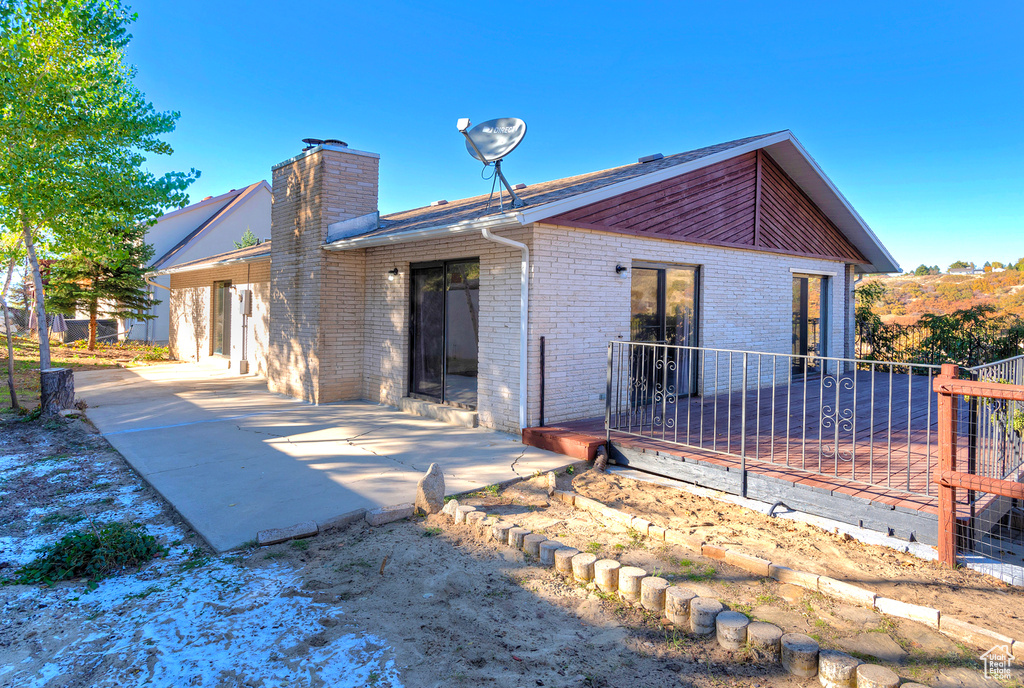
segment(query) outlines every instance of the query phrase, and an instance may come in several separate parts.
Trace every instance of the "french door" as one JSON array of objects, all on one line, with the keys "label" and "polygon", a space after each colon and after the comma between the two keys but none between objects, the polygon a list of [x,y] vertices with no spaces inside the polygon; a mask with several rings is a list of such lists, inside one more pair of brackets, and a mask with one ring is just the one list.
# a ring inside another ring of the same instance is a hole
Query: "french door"
[{"label": "french door", "polygon": [[[696,347],[698,342],[698,293],[699,269],[694,266],[633,266],[632,271],[631,294],[631,341]],[[664,361],[646,361],[654,352],[653,347],[638,347],[637,352],[642,360],[633,361],[634,373],[641,388],[655,390],[658,383],[655,377],[663,374],[661,365],[672,371],[673,392],[680,395],[693,394],[696,390],[696,352],[688,350],[661,349],[659,355]]]},{"label": "french door", "polygon": [[411,265],[410,395],[471,409],[477,407],[477,393],[479,314],[479,259],[464,259]]},{"label": "french door", "polygon": [[828,277],[809,275],[793,275],[793,326],[792,337],[794,358],[793,359],[793,374],[816,373],[821,372],[821,361],[817,357],[827,355],[827,331],[828,327],[827,306]]}]

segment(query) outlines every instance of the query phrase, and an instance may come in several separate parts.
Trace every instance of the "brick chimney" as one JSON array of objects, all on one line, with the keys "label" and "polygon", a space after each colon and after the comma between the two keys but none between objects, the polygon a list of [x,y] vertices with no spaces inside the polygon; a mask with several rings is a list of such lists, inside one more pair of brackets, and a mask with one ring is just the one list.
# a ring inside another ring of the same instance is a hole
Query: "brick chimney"
[{"label": "brick chimney", "polygon": [[364,250],[337,252],[322,250],[330,224],[377,212],[379,154],[353,150],[341,144],[319,144],[272,168],[272,206],[269,346],[267,372],[269,390],[317,403],[362,397]]}]

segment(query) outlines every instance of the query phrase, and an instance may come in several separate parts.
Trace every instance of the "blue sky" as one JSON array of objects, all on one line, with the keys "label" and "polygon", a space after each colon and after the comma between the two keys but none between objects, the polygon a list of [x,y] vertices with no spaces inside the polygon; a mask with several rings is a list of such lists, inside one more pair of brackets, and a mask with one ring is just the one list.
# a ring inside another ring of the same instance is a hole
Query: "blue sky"
[{"label": "blue sky", "polygon": [[1024,3],[1002,3],[623,3],[273,2],[241,3],[150,0],[132,5],[139,15],[128,57],[138,68],[137,83],[158,109],[181,111],[172,157],[152,160],[152,171],[197,168],[203,175],[190,191],[193,201],[268,177],[270,166],[300,151],[303,137],[340,138],[352,147],[381,153],[380,210],[388,212],[490,191],[454,126],[457,118],[522,117],[529,125],[528,137],[503,166],[511,182],[535,182],[625,164],[651,152],[669,154],[760,133],[790,128],[907,270],[923,262],[944,267],[955,259],[1004,261],[1024,257]]}]

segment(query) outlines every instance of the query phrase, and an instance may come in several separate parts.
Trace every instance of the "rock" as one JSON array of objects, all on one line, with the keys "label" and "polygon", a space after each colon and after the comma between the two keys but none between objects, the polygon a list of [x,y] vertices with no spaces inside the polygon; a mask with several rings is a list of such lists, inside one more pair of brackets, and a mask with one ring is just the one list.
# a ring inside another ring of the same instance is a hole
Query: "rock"
[{"label": "rock", "polygon": [[621,564],[614,560],[605,559],[594,562],[594,571],[596,584],[599,589],[606,593],[615,593],[618,589],[618,575]]},{"label": "rock", "polygon": [[366,512],[365,519],[370,526],[379,526],[402,519],[411,518],[414,514],[414,506],[411,504],[401,504],[370,510]]},{"label": "rock", "polygon": [[432,463],[425,474],[418,483],[415,501],[415,507],[427,514],[439,513],[444,508],[445,484],[443,473],[436,463]]},{"label": "rock", "polygon": [[514,527],[509,530],[507,544],[514,549],[518,550],[522,550],[525,537],[532,533],[529,529],[518,527]]},{"label": "rock", "polygon": [[361,508],[324,520],[318,524],[320,530],[323,531],[333,529],[338,529],[364,519],[367,509]]},{"label": "rock", "polygon": [[814,639],[806,635],[797,633],[787,633],[781,637],[781,661],[784,668],[792,675],[808,678],[814,676],[817,672],[819,645]]},{"label": "rock", "polygon": [[319,533],[319,529],[316,523],[312,521],[307,521],[296,524],[286,528],[260,530],[257,535],[257,542],[261,546],[271,545],[290,540],[304,538],[314,536]]},{"label": "rock", "polygon": [[619,568],[618,581],[619,597],[631,602],[636,602],[640,600],[641,584],[642,579],[647,576],[647,571],[638,567],[627,566]]},{"label": "rock", "polygon": [[681,587],[673,586],[666,589],[665,594],[665,616],[672,623],[678,626],[689,627],[690,603],[697,595],[691,590]]},{"label": "rock", "polygon": [[954,643],[938,632],[917,624],[905,624],[900,628],[902,636],[912,643],[913,647],[918,648],[929,655],[935,656],[958,653],[959,649]]},{"label": "rock", "polygon": [[547,541],[547,537],[540,534],[529,534],[524,537],[523,544],[523,551],[527,554],[536,557],[540,557],[540,546]]},{"label": "rock", "polygon": [[729,650],[739,650],[746,644],[749,621],[746,615],[735,611],[726,611],[719,614],[716,618],[717,639],[720,646]]},{"label": "rock", "polygon": [[441,512],[442,513],[454,519],[456,514],[456,510],[459,506],[459,503],[457,499],[452,499],[446,502],[445,502]]},{"label": "rock", "polygon": [[588,553],[580,553],[573,556],[571,560],[572,569],[575,580],[581,583],[590,583],[594,578],[594,566],[597,560],[596,555]]},{"label": "rock", "polygon": [[897,688],[900,681],[899,676],[887,668],[877,665],[861,664],[856,669],[856,686],[859,688]]},{"label": "rock", "polygon": [[993,678],[987,678],[979,671],[963,667],[942,669],[933,682],[934,688],[999,688],[1000,682]]},{"label": "rock", "polygon": [[818,672],[819,682],[823,688],[856,688],[857,684],[856,669],[862,663],[857,659],[845,653],[832,650],[823,649],[819,651],[818,666]]},{"label": "rock", "polygon": [[550,471],[546,473],[547,481],[547,492],[549,497],[553,496],[557,487],[557,477],[554,471]]},{"label": "rock", "polygon": [[511,523],[502,521],[499,520],[491,526],[491,530],[492,538],[501,544],[508,544],[508,533],[515,525]]},{"label": "rock", "polygon": [[470,512],[465,515],[465,520],[466,524],[473,528],[477,534],[481,534],[481,525],[487,516],[484,512],[477,510],[476,511]]},{"label": "rock", "polygon": [[470,505],[460,505],[455,510],[455,524],[465,524],[467,515],[470,513],[477,511],[477,507]]},{"label": "rock", "polygon": [[698,597],[690,601],[690,626],[693,633],[699,635],[709,635],[716,632],[716,618],[724,609],[724,605],[716,599],[705,597]]},{"label": "rock", "polygon": [[866,632],[855,636],[841,639],[837,642],[844,650],[853,653],[871,656],[888,663],[903,663],[908,655],[889,635],[878,632]]},{"label": "rock", "polygon": [[641,584],[641,603],[643,607],[649,611],[660,614],[664,612],[665,608],[665,600],[666,590],[669,586],[669,582],[666,578],[652,576],[642,579]]},{"label": "rock", "polygon": [[781,653],[781,639],[783,632],[779,627],[773,624],[762,622],[753,622],[747,626],[747,643],[756,658],[773,663],[779,661]]},{"label": "rock", "polygon": [[564,544],[555,540],[548,540],[539,544],[539,559],[541,564],[547,566],[554,566],[555,560],[555,552],[565,546]]},{"label": "rock", "polygon": [[571,577],[573,574],[572,559],[575,555],[579,554],[579,550],[571,547],[564,547],[554,551],[554,558],[555,568],[557,572],[565,576]]}]

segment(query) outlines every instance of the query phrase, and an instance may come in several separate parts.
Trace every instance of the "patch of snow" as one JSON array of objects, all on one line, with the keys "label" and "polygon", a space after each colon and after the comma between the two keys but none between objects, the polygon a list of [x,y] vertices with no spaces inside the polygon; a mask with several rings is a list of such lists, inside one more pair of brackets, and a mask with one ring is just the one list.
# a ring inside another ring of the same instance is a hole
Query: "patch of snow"
[{"label": "patch of snow", "polygon": [[11,454],[0,456],[0,472],[11,470],[9,469],[20,467],[26,464],[31,455],[23,453]]},{"label": "patch of snow", "polygon": [[[94,592],[60,600],[84,617],[96,616],[93,621],[81,620],[87,631],[50,655],[52,660],[30,675],[23,670],[10,677],[26,688],[43,687],[53,676],[74,674],[85,662],[94,663],[97,657],[115,658],[93,674],[94,681],[115,686],[171,685],[216,686],[230,678],[231,684],[277,686],[294,685],[363,686],[376,679],[381,685],[401,685],[386,641],[365,633],[345,633],[318,647],[306,642],[326,629],[317,620],[341,615],[335,606],[314,602],[299,591],[301,580],[290,567],[281,564],[259,569],[247,569],[216,559],[204,566],[185,573],[180,567],[185,549],[181,550],[140,572],[103,581]],[[35,597],[41,601],[73,591],[68,588],[50,590],[32,588]]]}]

